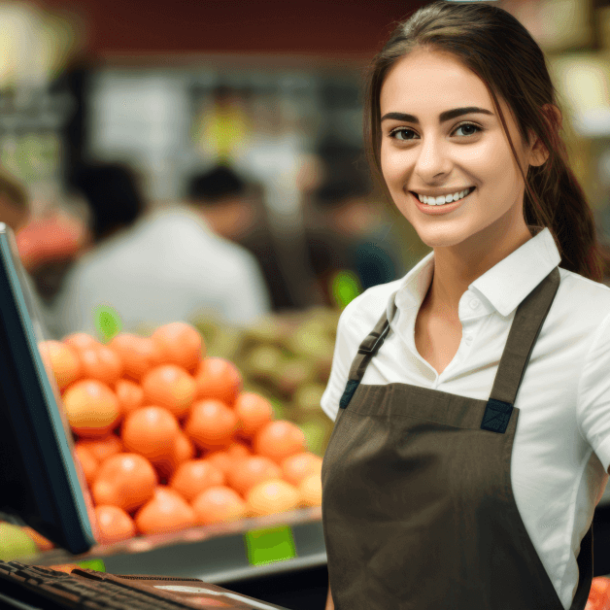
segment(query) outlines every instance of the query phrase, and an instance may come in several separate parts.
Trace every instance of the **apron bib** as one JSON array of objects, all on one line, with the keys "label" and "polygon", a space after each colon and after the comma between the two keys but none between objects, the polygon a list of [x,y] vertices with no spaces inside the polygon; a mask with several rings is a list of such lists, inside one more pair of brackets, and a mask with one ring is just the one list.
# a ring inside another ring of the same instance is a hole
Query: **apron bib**
[{"label": "apron bib", "polygon": [[[513,405],[532,350],[559,286],[559,271],[555,268],[517,309],[488,402],[405,384],[360,385],[367,365],[378,350],[390,328],[385,312],[373,331],[365,338],[353,363],[323,464],[323,522],[328,561],[329,579],[336,610],[565,610],[524,526],[513,495],[510,474],[512,450],[519,413]],[[584,610],[592,581],[592,528],[582,540],[578,561],[579,584],[570,610]]]}]

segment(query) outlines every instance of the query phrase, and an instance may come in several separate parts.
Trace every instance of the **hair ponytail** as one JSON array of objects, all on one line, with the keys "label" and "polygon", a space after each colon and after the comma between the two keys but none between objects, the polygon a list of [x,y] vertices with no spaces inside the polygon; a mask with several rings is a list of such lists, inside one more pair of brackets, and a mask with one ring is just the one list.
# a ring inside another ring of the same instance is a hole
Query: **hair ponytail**
[{"label": "hair ponytail", "polygon": [[524,210],[526,222],[530,225],[547,226],[555,238],[562,257],[561,267],[600,282],[603,277],[603,268],[601,254],[597,239],[594,216],[578,180],[569,166],[566,147],[556,130],[551,126],[553,137],[549,146],[550,156],[546,163],[540,167],[531,168],[527,177]]}]

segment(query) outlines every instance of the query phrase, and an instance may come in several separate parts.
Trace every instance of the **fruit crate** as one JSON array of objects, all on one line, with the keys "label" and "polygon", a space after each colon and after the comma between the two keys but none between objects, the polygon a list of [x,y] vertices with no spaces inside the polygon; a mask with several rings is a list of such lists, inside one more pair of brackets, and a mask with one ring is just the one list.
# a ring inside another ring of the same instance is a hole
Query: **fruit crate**
[{"label": "fruit crate", "polygon": [[242,581],[326,565],[326,554],[323,535],[320,506],[260,517],[244,519],[235,522],[196,527],[169,534],[142,536],[107,545],[97,545],[85,554],[74,556],[58,548],[19,560],[24,562],[37,565],[80,564],[102,566],[107,572],[115,574],[145,574],[199,578],[206,582],[220,585],[224,583]]}]

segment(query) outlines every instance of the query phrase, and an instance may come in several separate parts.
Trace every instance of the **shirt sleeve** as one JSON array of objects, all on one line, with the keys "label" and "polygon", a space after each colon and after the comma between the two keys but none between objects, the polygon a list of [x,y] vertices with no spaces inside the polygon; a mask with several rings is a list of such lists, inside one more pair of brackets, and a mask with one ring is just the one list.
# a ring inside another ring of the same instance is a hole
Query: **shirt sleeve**
[{"label": "shirt sleeve", "polygon": [[360,296],[347,306],[340,317],[337,330],[337,334],[330,377],[325,391],[321,399],[321,406],[324,412],[334,421],[338,415],[339,403],[347,382],[350,368],[362,340],[368,331],[365,331],[363,336],[359,337],[359,329],[361,325],[356,323],[358,301]]},{"label": "shirt sleeve", "polygon": [[577,414],[577,421],[581,434],[593,448],[607,472],[610,465],[610,313],[598,328],[583,365],[578,391]]}]

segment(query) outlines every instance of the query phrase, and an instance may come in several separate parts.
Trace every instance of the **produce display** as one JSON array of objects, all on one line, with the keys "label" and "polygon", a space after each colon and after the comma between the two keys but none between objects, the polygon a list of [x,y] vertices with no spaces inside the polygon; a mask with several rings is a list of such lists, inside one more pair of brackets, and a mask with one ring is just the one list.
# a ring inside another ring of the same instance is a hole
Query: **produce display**
[{"label": "produce display", "polygon": [[138,535],[174,532],[181,529],[321,505],[321,457],[309,451],[303,431],[294,423],[277,417],[269,400],[244,388],[241,372],[229,359],[207,355],[205,342],[195,327],[178,321],[156,328],[149,337],[122,332],[105,345],[85,333],[72,334],[61,341],[46,341],[39,345],[44,362],[57,381],[69,425],[75,436],[75,459],[86,480],[95,508],[99,543],[111,543]]},{"label": "produce display", "polygon": [[610,610],[610,578],[604,577],[593,578],[592,584],[585,610]]},{"label": "produce display", "polygon": [[267,398],[272,404],[277,415],[298,424],[305,434],[310,451],[322,457],[333,428],[333,423],[320,409],[320,400],[327,384],[330,373],[340,309],[326,308],[314,308],[294,313],[270,315],[252,327],[244,329],[230,327],[213,319],[200,318],[193,321],[204,337],[209,354],[228,359],[235,363],[243,375],[245,387]]}]

